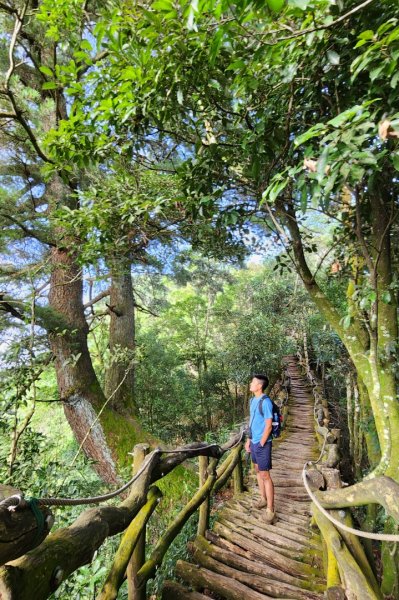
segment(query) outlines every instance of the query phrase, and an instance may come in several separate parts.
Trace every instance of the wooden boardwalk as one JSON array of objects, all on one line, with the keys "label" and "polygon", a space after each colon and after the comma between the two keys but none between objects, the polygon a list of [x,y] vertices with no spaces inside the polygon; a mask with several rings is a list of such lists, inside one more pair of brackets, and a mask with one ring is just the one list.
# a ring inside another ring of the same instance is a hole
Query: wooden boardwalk
[{"label": "wooden boardwalk", "polygon": [[259,499],[254,474],[249,477],[248,491],[226,503],[220,512],[212,530],[206,533],[206,538],[199,536],[188,545],[193,562],[177,561],[175,574],[189,587],[203,592],[191,591],[179,583],[168,581],[164,583],[162,600],[208,600],[212,598],[231,600],[263,600],[269,598],[304,600],[315,600],[323,598],[325,583],[323,572],[321,539],[310,527],[310,502],[302,483],[301,474],[304,463],[318,455],[314,429],[312,396],[306,381],[300,374],[296,361],[293,357],[288,366],[291,384],[287,424],[281,439],[274,442],[272,475],[275,486],[276,506],[278,521],[271,526],[263,521],[263,511],[252,507]]}]

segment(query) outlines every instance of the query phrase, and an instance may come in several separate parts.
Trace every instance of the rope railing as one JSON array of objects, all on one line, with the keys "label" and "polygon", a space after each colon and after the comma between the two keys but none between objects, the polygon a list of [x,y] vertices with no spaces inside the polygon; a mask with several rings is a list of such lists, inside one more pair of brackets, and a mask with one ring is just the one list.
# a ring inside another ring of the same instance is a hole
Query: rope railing
[{"label": "rope railing", "polygon": [[[313,467],[320,462],[323,456],[329,433],[328,429],[326,427],[324,432],[320,432],[320,427],[318,427],[319,434],[323,435],[324,438],[322,448],[319,456],[316,461],[308,461],[304,466],[302,472],[302,479],[307,493],[320,512],[332,523],[339,529],[348,533],[364,538],[374,540],[389,542],[399,542],[399,534],[391,534],[367,532],[359,529],[350,527],[333,517],[329,511],[325,509],[311,489],[307,480],[308,472],[308,468]],[[305,365],[306,374],[313,386],[315,382],[315,379],[308,365]],[[316,405],[314,405],[314,419],[318,426],[319,424],[316,415]],[[302,362],[300,353],[297,353],[298,359],[301,363]]]},{"label": "rope railing", "polygon": [[314,463],[310,462],[306,463],[302,472],[302,477],[305,488],[309,496],[314,503],[323,515],[338,528],[348,533],[361,537],[369,539],[390,542],[399,542],[399,534],[383,534],[368,532],[350,527],[336,519],[322,506],[316,496],[311,490],[307,481],[306,467]]},{"label": "rope railing", "polygon": [[[97,504],[114,498],[124,492],[135,483],[148,466],[148,461],[145,461],[137,473],[122,486],[116,490],[105,494],[91,497],[67,498],[58,497],[28,498],[26,500],[22,494],[14,494],[5,499],[0,502],[0,507],[6,508],[11,512],[19,508],[27,508],[34,501],[35,505],[39,507],[48,506],[72,506],[92,504]],[[213,450],[221,456],[228,450],[231,450],[241,443],[245,434],[245,429],[241,426],[238,436],[238,440],[232,445],[227,445],[225,449],[217,444],[207,444],[194,447],[197,455],[202,451]],[[158,448],[154,449],[152,454],[173,454],[186,453],[194,448],[191,446],[169,450]]]}]

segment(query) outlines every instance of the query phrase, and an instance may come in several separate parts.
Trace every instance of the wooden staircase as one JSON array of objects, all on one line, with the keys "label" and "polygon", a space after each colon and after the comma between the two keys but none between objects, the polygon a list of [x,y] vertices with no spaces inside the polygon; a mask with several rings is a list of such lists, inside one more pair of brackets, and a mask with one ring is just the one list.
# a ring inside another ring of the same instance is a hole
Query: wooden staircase
[{"label": "wooden staircase", "polygon": [[249,477],[248,491],[226,503],[219,513],[212,531],[207,531],[206,538],[199,536],[188,546],[194,563],[179,560],[176,565],[176,575],[189,587],[202,592],[190,591],[182,585],[171,581],[165,581],[162,594],[162,600],[208,600],[215,598],[222,600],[262,600],[270,598],[305,600],[322,600],[325,583],[323,572],[321,538],[310,527],[310,502],[302,483],[301,473],[304,463],[315,458],[318,454],[314,428],[312,396],[305,378],[300,374],[295,357],[290,357],[288,367],[291,384],[289,403],[289,414],[283,436],[273,443],[273,463],[272,476],[275,487],[276,508],[278,521],[271,526],[263,521],[264,511],[255,509],[253,505],[259,498],[254,473]]}]

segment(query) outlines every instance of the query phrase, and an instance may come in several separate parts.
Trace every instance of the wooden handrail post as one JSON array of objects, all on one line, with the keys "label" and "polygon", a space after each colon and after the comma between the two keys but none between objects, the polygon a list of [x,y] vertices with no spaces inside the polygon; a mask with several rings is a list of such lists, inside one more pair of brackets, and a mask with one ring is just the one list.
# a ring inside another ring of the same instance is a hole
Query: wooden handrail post
[{"label": "wooden handrail post", "polygon": [[[205,532],[209,527],[210,503],[210,496],[208,495],[199,508],[198,535],[205,536]],[[199,489],[203,486],[208,476],[207,472],[209,464],[209,460],[207,456],[199,456]]]},{"label": "wooden handrail post", "polygon": [[[145,562],[145,548],[146,538],[144,529],[138,541],[126,571],[128,584],[128,600],[146,600],[146,587],[145,583],[139,588],[136,584],[136,577],[139,570]],[[150,449],[149,444],[142,443],[134,446],[133,455],[133,475],[137,473]]]},{"label": "wooden handrail post", "polygon": [[234,497],[240,494],[244,491],[243,472],[242,457],[242,453],[240,453],[238,461],[236,466],[233,472],[233,485]]}]

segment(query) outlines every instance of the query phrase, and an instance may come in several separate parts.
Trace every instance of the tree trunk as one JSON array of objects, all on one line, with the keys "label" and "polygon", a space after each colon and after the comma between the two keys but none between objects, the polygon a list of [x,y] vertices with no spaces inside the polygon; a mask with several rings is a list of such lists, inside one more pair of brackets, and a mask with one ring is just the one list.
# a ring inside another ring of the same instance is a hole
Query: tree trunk
[{"label": "tree trunk", "polygon": [[49,335],[50,346],[55,358],[55,366],[59,393],[64,405],[65,414],[79,444],[83,443],[83,448],[87,456],[94,460],[96,470],[105,481],[112,483],[117,481],[116,469],[100,423],[93,408],[99,408],[106,402],[94,371],[87,345],[88,326],[84,314],[82,277],[74,255],[65,249],[53,248],[51,252],[52,269],[50,283],[49,304],[60,323]]},{"label": "tree trunk", "polygon": [[[367,390],[360,378],[358,378],[355,390],[358,395],[358,399],[355,397],[355,411],[356,409],[356,402],[360,402],[360,413],[359,417],[363,426],[363,434],[366,446],[367,458],[371,468],[374,469],[379,463],[381,456],[380,448],[373,415]],[[358,456],[358,462],[362,462],[362,446],[359,439],[358,443],[360,444]]]},{"label": "tree trunk", "polygon": [[113,264],[111,270],[112,280],[109,309],[110,315],[109,344],[111,355],[111,363],[106,372],[105,387],[106,398],[111,398],[109,405],[118,412],[136,414],[137,410],[134,398],[134,368],[133,363],[135,343],[135,307],[130,266],[130,261],[121,260],[117,264]]}]

